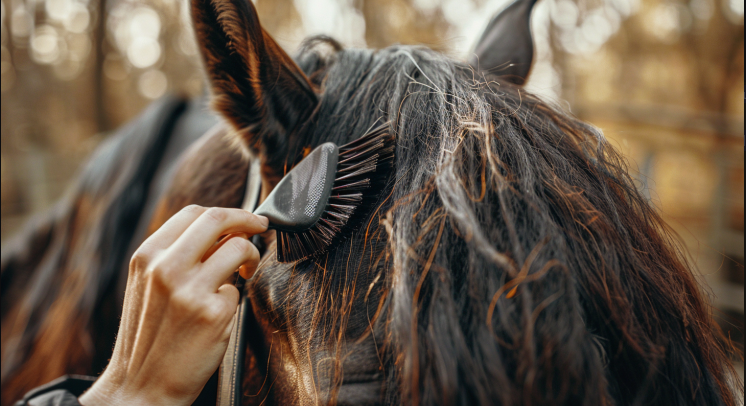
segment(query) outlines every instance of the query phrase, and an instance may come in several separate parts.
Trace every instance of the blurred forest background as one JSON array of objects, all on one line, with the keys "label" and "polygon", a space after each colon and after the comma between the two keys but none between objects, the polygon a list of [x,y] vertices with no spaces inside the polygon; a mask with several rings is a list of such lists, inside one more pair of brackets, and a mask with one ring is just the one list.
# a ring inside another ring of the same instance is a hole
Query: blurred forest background
[{"label": "blurred forest background", "polygon": [[[744,0],[539,0],[532,20],[537,56],[527,88],[601,128],[612,143],[626,154],[640,186],[686,243],[713,295],[716,316],[725,330],[743,349],[744,271],[744,104]],[[126,122],[152,101],[171,91],[196,96],[206,89],[189,20],[186,0],[2,0],[2,98],[1,102],[2,232],[3,241],[31,214],[44,209],[60,197],[87,156],[110,131]],[[426,45],[462,60],[492,15],[508,4],[507,0],[257,0],[261,23],[290,54],[305,36],[324,32],[348,46],[380,48],[396,43]]]}]

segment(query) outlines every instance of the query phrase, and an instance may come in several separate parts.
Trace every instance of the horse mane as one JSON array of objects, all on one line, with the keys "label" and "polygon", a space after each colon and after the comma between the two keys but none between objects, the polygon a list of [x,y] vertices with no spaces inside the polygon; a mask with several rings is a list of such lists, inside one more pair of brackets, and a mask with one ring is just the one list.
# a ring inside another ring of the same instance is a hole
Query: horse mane
[{"label": "horse mane", "polygon": [[[395,176],[366,228],[326,258],[325,268],[339,269],[338,303],[352,303],[356,291],[350,284],[370,293],[380,261],[388,266],[374,329],[381,329],[388,404],[511,404],[626,405],[640,404],[735,405],[734,390],[742,391],[702,291],[680,241],[635,186],[624,160],[598,130],[498,77],[480,75],[467,66],[425,48],[397,46],[377,51],[343,49],[324,37],[307,42],[296,59],[300,67],[323,88],[314,126],[304,138],[311,145],[324,141],[344,142],[350,134],[361,134],[379,118],[389,120],[397,140]],[[370,256],[369,278],[349,283],[348,259]],[[375,260],[369,240],[386,239],[384,256]],[[314,307],[315,298],[296,298],[293,308]],[[327,308],[335,321],[350,316]],[[385,232],[373,232],[380,223]]]}]

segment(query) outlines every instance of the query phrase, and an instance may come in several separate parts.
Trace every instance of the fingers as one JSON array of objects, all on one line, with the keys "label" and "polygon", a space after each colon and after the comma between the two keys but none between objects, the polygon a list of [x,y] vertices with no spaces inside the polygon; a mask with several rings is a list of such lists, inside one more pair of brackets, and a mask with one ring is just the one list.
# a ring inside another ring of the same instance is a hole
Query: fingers
[{"label": "fingers", "polygon": [[173,216],[149,237],[148,237],[142,245],[144,247],[152,247],[158,249],[164,249],[168,247],[177,240],[188,227],[200,216],[209,209],[196,205],[190,205],[185,207]]},{"label": "fingers", "polygon": [[229,240],[234,237],[241,237],[245,239],[249,239],[248,235],[244,233],[233,233],[224,236],[218,241],[212,245],[202,257],[200,262],[204,262]]},{"label": "fingers", "polygon": [[202,267],[203,281],[208,284],[212,289],[216,289],[242,265],[245,269],[244,273],[253,272],[258,265],[260,258],[260,254],[257,248],[250,242],[246,239],[240,236],[236,236],[227,240],[212,256],[205,261]]},{"label": "fingers", "polygon": [[240,275],[243,279],[247,280],[251,278],[255,272],[258,266],[254,266],[250,268],[245,265],[241,265],[238,270]]},{"label": "fingers", "polygon": [[183,258],[179,258],[179,262],[186,261],[187,265],[198,262],[221,235],[239,232],[246,234],[250,237],[256,234],[266,231],[268,224],[267,218],[255,215],[242,209],[210,208],[200,215],[181,235],[171,247],[174,252],[183,253]]},{"label": "fingers", "polygon": [[[217,291],[217,296],[223,301],[225,309],[233,316],[237,311],[237,307],[239,303],[240,293],[238,289],[233,284],[222,284]],[[231,316],[231,322],[228,322],[223,333],[224,334],[223,339],[226,343],[230,340],[231,332],[234,327],[234,323]]]},{"label": "fingers", "polygon": [[222,297],[228,304],[232,306],[231,308],[234,309],[238,304],[240,293],[237,288],[233,285],[229,284],[222,284],[218,289],[218,295]]}]

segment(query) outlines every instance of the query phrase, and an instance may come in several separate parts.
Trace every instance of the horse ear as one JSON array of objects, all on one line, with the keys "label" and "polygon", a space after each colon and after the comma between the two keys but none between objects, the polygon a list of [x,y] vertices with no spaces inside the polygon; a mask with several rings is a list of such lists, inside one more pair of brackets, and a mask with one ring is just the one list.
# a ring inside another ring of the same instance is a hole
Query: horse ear
[{"label": "horse ear", "polygon": [[191,12],[196,35],[214,96],[213,105],[235,128],[251,152],[262,157],[263,163],[278,174],[282,174],[284,164],[295,130],[308,119],[318,102],[316,93],[303,72],[263,29],[259,22],[256,10],[250,0],[191,0]]},{"label": "horse ear", "polygon": [[531,67],[534,50],[530,27],[530,14],[537,0],[516,0],[490,21],[467,61],[472,67],[479,71],[505,76],[509,81],[518,85],[523,85],[528,77]]}]

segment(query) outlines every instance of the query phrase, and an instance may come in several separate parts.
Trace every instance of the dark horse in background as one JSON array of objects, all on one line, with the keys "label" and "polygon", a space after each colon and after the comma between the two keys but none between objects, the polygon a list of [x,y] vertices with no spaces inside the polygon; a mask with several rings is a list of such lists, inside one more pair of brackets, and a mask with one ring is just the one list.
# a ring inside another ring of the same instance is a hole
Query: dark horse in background
[{"label": "dark horse in background", "polygon": [[[422,47],[396,46],[380,50],[344,49],[333,39],[318,37],[307,40],[292,60],[260,26],[253,4],[244,0],[191,0],[192,15],[218,117],[206,112],[200,100],[163,99],[99,147],[69,194],[50,211],[30,223],[2,252],[2,401],[7,405],[31,388],[64,374],[100,374],[110,357],[120,314],[129,257],[142,240],[185,205],[241,207],[250,161],[259,161],[264,197],[305,151],[329,140],[341,145],[360,136],[376,122],[388,122],[396,141],[396,168],[376,207],[358,230],[328,253],[288,265],[276,262],[271,234],[259,243],[265,251],[262,263],[243,291],[251,302],[254,328],[247,341],[242,403],[266,404],[669,405],[735,405],[740,386],[683,250],[654,209],[635,188],[623,160],[598,130],[522,90],[533,56],[528,20],[534,0],[519,0],[491,21],[467,65]],[[215,378],[207,384],[197,403],[215,403]]]}]

